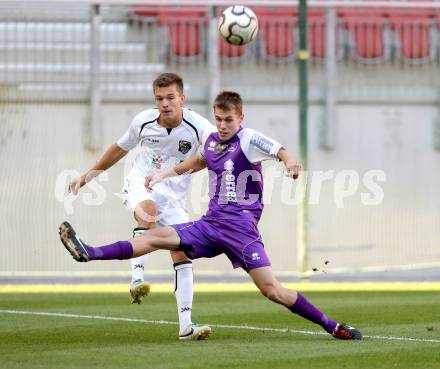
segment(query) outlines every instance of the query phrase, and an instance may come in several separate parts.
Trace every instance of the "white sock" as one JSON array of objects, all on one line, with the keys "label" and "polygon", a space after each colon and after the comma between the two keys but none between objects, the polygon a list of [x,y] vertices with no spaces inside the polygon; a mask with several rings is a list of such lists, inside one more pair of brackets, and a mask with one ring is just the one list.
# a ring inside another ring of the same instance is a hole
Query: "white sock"
[{"label": "white sock", "polygon": [[145,264],[147,260],[147,255],[144,255],[131,259],[131,266],[132,272],[131,281],[133,282],[139,280],[144,281],[144,270]]},{"label": "white sock", "polygon": [[175,277],[175,294],[177,305],[178,314],[180,331],[182,331],[190,324],[192,324],[191,318],[191,314],[193,297],[193,270],[191,261],[187,261],[183,262],[174,264],[174,268],[176,272]]},{"label": "white sock", "polygon": [[[145,281],[144,280],[144,271],[145,265],[148,259],[148,255],[144,255],[134,258],[131,259],[131,264],[132,274],[131,281],[133,282],[137,280]],[[146,228],[138,227],[133,230],[133,237],[138,237],[144,234],[148,229]]]}]

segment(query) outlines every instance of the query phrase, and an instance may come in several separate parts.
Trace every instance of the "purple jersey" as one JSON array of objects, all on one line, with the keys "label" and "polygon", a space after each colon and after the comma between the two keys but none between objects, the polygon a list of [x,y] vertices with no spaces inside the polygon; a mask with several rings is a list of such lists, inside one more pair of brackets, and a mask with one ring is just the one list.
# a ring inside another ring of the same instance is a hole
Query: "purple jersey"
[{"label": "purple jersey", "polygon": [[221,141],[217,133],[206,133],[202,139],[202,144],[199,149],[200,155],[206,162],[209,173],[209,183],[211,200],[207,214],[197,221],[172,226],[176,231],[180,238],[179,250],[184,251],[189,258],[213,257],[223,253],[229,258],[234,268],[241,267],[248,272],[253,269],[262,267],[271,266],[265,250],[256,224],[260,219],[263,208],[262,196],[263,192],[263,185],[261,169],[261,160],[276,158],[281,145],[258,132],[247,128],[240,128],[237,134],[228,141]]},{"label": "purple jersey", "polygon": [[204,137],[200,151],[201,157],[206,161],[209,174],[209,191],[210,201],[207,216],[212,216],[218,218],[240,218],[247,217],[253,221],[258,222],[261,216],[263,205],[262,197],[263,193],[263,180],[261,170],[261,160],[275,159],[282,145],[258,132],[248,128],[240,128],[237,134],[227,141],[221,141],[217,132],[210,133],[207,137]]}]

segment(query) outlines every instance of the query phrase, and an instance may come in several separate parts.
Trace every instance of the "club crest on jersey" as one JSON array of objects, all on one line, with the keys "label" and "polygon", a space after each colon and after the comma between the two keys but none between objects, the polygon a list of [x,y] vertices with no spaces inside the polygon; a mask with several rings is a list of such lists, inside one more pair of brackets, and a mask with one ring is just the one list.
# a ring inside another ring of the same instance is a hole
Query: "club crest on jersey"
[{"label": "club crest on jersey", "polygon": [[215,146],[214,151],[217,153],[222,153],[228,148],[228,144],[224,144],[218,143]]},{"label": "club crest on jersey", "polygon": [[192,146],[190,142],[182,140],[180,140],[179,143],[179,149],[177,150],[183,154],[185,154],[189,152]]}]

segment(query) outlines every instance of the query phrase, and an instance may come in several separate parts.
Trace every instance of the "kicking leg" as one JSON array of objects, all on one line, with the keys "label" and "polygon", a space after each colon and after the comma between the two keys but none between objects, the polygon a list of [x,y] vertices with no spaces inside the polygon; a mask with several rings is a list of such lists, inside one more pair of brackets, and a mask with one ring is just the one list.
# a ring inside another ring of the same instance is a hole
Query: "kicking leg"
[{"label": "kicking leg", "polygon": [[99,247],[92,247],[86,244],[79,238],[71,225],[67,222],[63,222],[59,228],[60,239],[64,246],[76,261],[83,262],[87,262],[93,260],[118,260],[128,259],[150,253],[159,249],[172,250],[178,249],[180,242],[180,237],[174,228],[168,226],[147,231],[144,235],[134,238],[129,241],[119,241]]},{"label": "kicking leg", "polygon": [[312,304],[303,296],[297,292],[284,288],[279,282],[274,275],[271,267],[259,267],[261,268],[252,269],[249,273],[255,284],[264,296],[275,302],[283,305],[293,312],[323,327],[327,332],[340,339],[362,339],[362,334],[357,330],[342,323],[340,324],[328,317]]},{"label": "kicking leg", "polygon": [[[71,225],[67,222],[63,222],[59,228],[60,238],[64,246],[76,261],[106,260],[123,259],[128,259],[155,251],[159,249],[176,250],[180,244],[180,237],[174,228],[169,226],[146,231],[145,234],[128,241],[120,241],[99,247],[92,247],[86,244],[79,238]],[[175,265],[176,273],[176,297],[179,310],[181,305],[185,310],[185,303],[190,303],[192,309],[192,268],[182,267],[186,264]],[[207,326],[197,326],[191,323],[179,335],[179,339],[193,339],[200,340],[208,338],[212,329]],[[187,316],[184,311],[183,319],[187,319],[191,322],[191,315]],[[186,293],[184,288],[179,288],[187,286]],[[186,255],[183,260],[187,260]],[[183,273],[179,272],[183,269]]]}]

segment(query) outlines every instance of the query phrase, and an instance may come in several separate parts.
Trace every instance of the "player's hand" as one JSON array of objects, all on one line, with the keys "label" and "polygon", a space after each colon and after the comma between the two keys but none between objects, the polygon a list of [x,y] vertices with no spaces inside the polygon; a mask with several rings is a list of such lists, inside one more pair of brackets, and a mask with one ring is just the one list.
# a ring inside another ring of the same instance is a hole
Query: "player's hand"
[{"label": "player's hand", "polygon": [[285,175],[289,177],[292,177],[294,180],[298,178],[301,172],[302,168],[301,164],[297,161],[295,160],[291,160],[293,161],[286,162],[285,165]]},{"label": "player's hand", "polygon": [[72,193],[73,195],[77,195],[80,188],[85,185],[85,180],[83,176],[79,177],[77,177],[69,182],[67,191],[68,193]]},{"label": "player's hand", "polygon": [[148,192],[152,192],[153,191],[153,187],[154,185],[162,180],[161,175],[160,177],[159,173],[155,173],[157,174],[154,174],[145,178],[145,186]]}]

